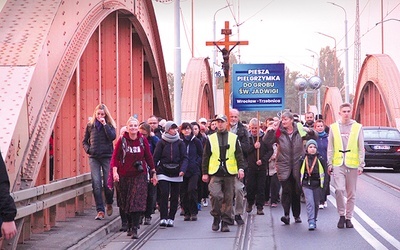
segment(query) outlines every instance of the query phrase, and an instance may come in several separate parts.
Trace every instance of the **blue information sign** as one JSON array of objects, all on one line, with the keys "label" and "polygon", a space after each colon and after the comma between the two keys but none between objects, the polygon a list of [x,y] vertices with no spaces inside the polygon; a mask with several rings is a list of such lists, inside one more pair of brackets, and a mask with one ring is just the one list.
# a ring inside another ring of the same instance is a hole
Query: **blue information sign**
[{"label": "blue information sign", "polygon": [[232,87],[233,97],[232,104],[233,108],[240,110],[255,111],[261,110],[274,111],[283,110],[285,105],[285,83],[284,76],[285,78],[284,63],[279,63],[275,64],[233,64]]}]

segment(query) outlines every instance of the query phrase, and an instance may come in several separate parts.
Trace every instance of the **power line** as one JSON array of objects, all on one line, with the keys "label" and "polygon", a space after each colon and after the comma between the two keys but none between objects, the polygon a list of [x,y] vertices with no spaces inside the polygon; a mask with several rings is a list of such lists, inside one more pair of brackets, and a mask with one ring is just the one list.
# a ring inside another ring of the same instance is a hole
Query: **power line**
[{"label": "power line", "polygon": [[244,24],[246,22],[254,17],[262,11],[267,7],[273,2],[275,1],[273,0],[270,1],[270,2],[263,7],[258,11],[256,12],[248,18],[245,20],[241,22],[236,24],[236,26],[240,26]]},{"label": "power line", "polygon": [[181,7],[180,9],[180,14],[183,25],[183,27],[185,35],[186,40],[188,47],[191,52],[191,54],[193,54],[194,48],[191,48],[190,41],[189,41],[187,24],[186,24],[182,9]]}]

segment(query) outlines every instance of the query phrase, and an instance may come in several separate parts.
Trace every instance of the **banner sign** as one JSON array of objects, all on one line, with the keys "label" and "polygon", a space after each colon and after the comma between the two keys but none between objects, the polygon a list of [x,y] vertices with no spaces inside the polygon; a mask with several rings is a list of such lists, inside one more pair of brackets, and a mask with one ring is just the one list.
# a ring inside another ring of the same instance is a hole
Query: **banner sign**
[{"label": "banner sign", "polygon": [[233,108],[243,111],[276,111],[283,110],[285,105],[285,71],[283,63],[278,63],[276,64],[233,64],[232,85],[232,104]]}]

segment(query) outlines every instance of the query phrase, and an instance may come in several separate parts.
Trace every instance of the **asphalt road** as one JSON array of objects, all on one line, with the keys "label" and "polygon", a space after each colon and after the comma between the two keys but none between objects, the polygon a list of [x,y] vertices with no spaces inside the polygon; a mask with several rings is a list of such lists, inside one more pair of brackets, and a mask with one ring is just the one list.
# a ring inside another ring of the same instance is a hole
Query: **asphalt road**
[{"label": "asphalt road", "polygon": [[[138,232],[142,234],[153,229],[151,234],[140,249],[150,250],[155,249],[193,250],[214,249],[224,250],[237,249],[297,249],[364,249],[400,249],[400,233],[398,226],[400,219],[400,193],[399,188],[400,174],[389,170],[368,170],[360,176],[358,181],[355,214],[353,220],[354,229],[338,229],[336,225],[339,218],[335,205],[334,188],[331,186],[331,194],[328,198],[328,207],[319,211],[316,231],[308,231],[308,226],[305,205],[303,203],[301,216],[303,223],[295,224],[292,216],[290,225],[283,225],[279,218],[283,215],[283,210],[280,205],[276,208],[264,207],[265,215],[255,215],[255,211],[245,216],[247,220],[245,226],[230,226],[231,231],[227,233],[211,231],[212,218],[209,213],[210,207],[205,207],[199,213],[199,220],[194,222],[184,222],[183,217],[177,214],[174,228],[158,228],[158,211],[153,217],[154,227],[144,226]],[[126,247],[134,241],[124,233],[118,231],[120,223],[117,215],[118,211],[115,206],[113,216],[109,217],[102,221],[95,221],[93,209],[87,211],[82,215],[70,219],[66,222],[59,223],[49,232],[33,235],[31,239],[19,245],[17,249],[100,249],[104,250],[113,249],[134,249]]]}]

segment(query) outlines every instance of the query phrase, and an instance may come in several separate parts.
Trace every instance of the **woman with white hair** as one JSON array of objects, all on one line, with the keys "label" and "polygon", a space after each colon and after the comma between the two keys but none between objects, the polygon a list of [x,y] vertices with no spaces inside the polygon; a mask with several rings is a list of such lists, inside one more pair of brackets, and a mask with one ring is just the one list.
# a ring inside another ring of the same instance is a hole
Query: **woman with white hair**
[{"label": "woman with white hair", "polygon": [[157,178],[153,160],[148,141],[139,131],[139,122],[135,117],[130,117],[127,122],[127,131],[118,140],[116,144],[112,159],[113,173],[114,182],[119,182],[118,187],[118,205],[128,217],[128,236],[132,236],[132,239],[138,239],[138,232],[140,216],[146,211],[147,191],[147,172],[150,171],[150,179],[154,186],[157,184]]},{"label": "woman with white hair", "polygon": [[303,140],[313,139],[315,136],[314,130],[298,126],[294,119],[294,115],[290,112],[284,112],[281,117],[281,121],[279,127],[269,126],[263,139],[266,144],[272,145],[277,142],[278,147],[277,151],[276,162],[277,175],[282,187],[282,191],[281,202],[284,209],[284,216],[281,217],[281,221],[286,225],[290,224],[290,209],[292,209],[292,213],[296,223],[301,223],[302,221],[300,217],[301,208],[300,201],[301,188],[300,181],[300,167],[298,163],[300,157],[304,156],[305,152],[303,144]]}]

